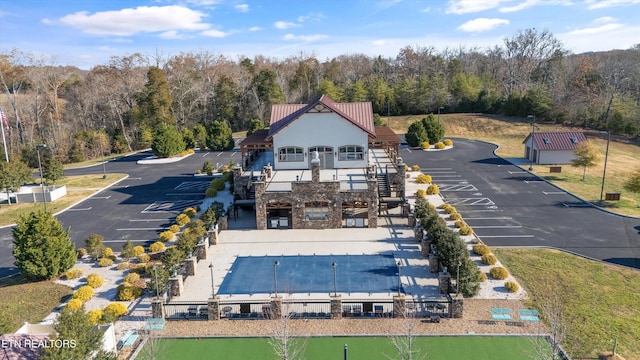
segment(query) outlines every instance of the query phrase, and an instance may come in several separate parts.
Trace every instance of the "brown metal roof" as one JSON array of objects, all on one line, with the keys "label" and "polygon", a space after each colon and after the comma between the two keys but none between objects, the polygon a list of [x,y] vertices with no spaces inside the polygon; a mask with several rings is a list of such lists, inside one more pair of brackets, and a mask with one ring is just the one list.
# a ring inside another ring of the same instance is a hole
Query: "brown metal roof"
[{"label": "brown metal roof", "polygon": [[400,144],[400,139],[394,131],[390,128],[386,126],[375,126],[376,138],[369,137],[369,142],[381,143],[390,144]]},{"label": "brown metal roof", "polygon": [[337,114],[369,134],[369,136],[376,137],[376,134],[373,122],[373,114],[371,102],[343,103],[337,103],[327,96],[323,95],[308,104],[276,104],[272,105],[269,133],[266,140],[271,140],[274,135],[304,114],[313,110],[317,104],[321,104],[327,109]]},{"label": "brown metal roof", "polygon": [[[540,150],[573,150],[578,144],[587,140],[583,132],[576,131],[574,132],[537,132],[533,133],[534,148]],[[531,132],[524,141],[525,144],[532,136]]]},{"label": "brown metal roof", "polygon": [[254,147],[257,145],[262,145],[271,144],[271,141],[265,140],[268,135],[269,129],[258,129],[239,143],[239,148]]}]

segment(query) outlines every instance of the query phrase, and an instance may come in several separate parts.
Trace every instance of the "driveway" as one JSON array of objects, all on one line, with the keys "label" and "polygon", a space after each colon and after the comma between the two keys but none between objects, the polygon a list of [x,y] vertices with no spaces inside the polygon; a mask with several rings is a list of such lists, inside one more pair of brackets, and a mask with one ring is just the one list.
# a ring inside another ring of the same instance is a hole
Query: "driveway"
[{"label": "driveway", "polygon": [[588,257],[640,269],[640,219],[621,216],[608,213],[585,202],[518,167],[494,155],[495,145],[472,140],[454,139],[454,147],[449,150],[435,152],[406,148],[401,149],[400,155],[408,165],[419,164],[422,172],[432,175],[434,183],[438,184],[445,201],[454,205],[480,238],[490,246],[545,247],[556,248]]}]

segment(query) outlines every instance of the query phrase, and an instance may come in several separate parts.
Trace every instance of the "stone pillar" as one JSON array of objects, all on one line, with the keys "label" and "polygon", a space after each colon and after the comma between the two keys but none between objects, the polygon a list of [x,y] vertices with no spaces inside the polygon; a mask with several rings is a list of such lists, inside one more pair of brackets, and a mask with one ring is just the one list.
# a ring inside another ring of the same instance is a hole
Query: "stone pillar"
[{"label": "stone pillar", "polygon": [[265,199],[264,194],[266,190],[266,186],[264,182],[254,182],[255,190],[255,204],[256,218],[257,230],[267,230],[267,218],[266,203]]},{"label": "stone pillar", "polygon": [[429,260],[429,269],[431,273],[435,273],[439,272],[439,259],[437,255],[430,252],[428,262]]},{"label": "stone pillar", "polygon": [[165,317],[164,307],[162,298],[153,298],[151,304],[152,314],[152,318],[160,318],[164,319]]},{"label": "stone pillar", "polygon": [[330,305],[330,318],[333,319],[342,319],[342,304],[341,295],[334,295],[336,296],[331,296]]},{"label": "stone pillar", "polygon": [[185,266],[187,275],[191,276],[195,276],[197,271],[196,269],[197,267],[197,261],[196,257],[192,256],[192,257],[186,259],[185,262]]},{"label": "stone pillar", "polygon": [[274,319],[280,319],[282,316],[282,298],[279,296],[275,296],[271,298],[270,304],[270,308],[271,318]]},{"label": "stone pillar", "polygon": [[423,240],[422,240],[420,244],[421,246],[421,252],[422,256],[427,257],[431,254],[431,241]]},{"label": "stone pillar", "polygon": [[424,235],[424,229],[421,227],[423,226],[418,226],[414,227],[414,240],[417,242],[419,242],[423,239]]},{"label": "stone pillar", "polygon": [[462,294],[458,294],[456,295],[452,295],[452,300],[451,305],[449,310],[451,318],[462,318],[463,316],[463,307],[464,299]]},{"label": "stone pillar", "polygon": [[220,217],[218,220],[219,226],[219,230],[227,230],[228,228],[228,216],[225,215],[225,216]]},{"label": "stone pillar", "polygon": [[197,245],[195,252],[198,260],[206,260],[207,258],[207,254],[206,250],[207,248],[206,243],[201,243]]},{"label": "stone pillar", "polygon": [[441,294],[449,294],[449,290],[451,285],[451,276],[449,272],[441,272],[438,274],[438,278],[439,290]]},{"label": "stone pillar", "polygon": [[398,180],[397,187],[398,197],[403,197],[405,196],[405,192],[406,170],[406,166],[402,159],[401,158],[397,158],[397,166],[396,164]]},{"label": "stone pillar", "polygon": [[169,280],[169,286],[172,296],[179,296],[184,292],[184,288],[182,276],[178,274],[178,276],[171,277]]},{"label": "stone pillar", "polygon": [[396,318],[404,318],[406,309],[406,300],[405,296],[402,294],[400,295],[395,295],[393,298],[393,317]]},{"label": "stone pillar", "polygon": [[367,195],[370,199],[368,206],[368,228],[377,228],[378,212],[378,195],[377,182],[374,178],[370,180],[367,180],[367,188],[368,190]]},{"label": "stone pillar", "polygon": [[[320,164],[319,159],[313,159],[311,161],[312,180],[313,181],[311,182],[316,183],[320,182]],[[311,156],[311,155],[312,154],[308,155]]]},{"label": "stone pillar", "polygon": [[411,227],[415,227],[417,223],[416,216],[414,212],[412,212],[408,211],[408,226]]},{"label": "stone pillar", "polygon": [[208,320],[212,321],[215,320],[220,320],[220,304],[218,296],[214,296],[214,297],[208,299],[207,303],[208,307]]},{"label": "stone pillar", "polygon": [[215,228],[208,231],[208,238],[211,246],[212,245],[217,245],[218,243],[218,233],[216,228]]}]

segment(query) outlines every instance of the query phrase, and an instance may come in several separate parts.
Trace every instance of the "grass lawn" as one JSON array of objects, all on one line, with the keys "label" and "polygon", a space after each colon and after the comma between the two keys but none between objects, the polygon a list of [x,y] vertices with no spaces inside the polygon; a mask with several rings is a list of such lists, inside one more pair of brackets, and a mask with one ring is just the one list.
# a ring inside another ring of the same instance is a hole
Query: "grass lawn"
[{"label": "grass lawn", "polygon": [[[273,360],[277,359],[267,339],[263,338],[203,338],[199,339],[150,339],[151,345],[147,344],[137,359],[151,359],[154,352],[157,359],[183,359],[187,353],[191,360],[216,358],[232,360],[236,359]],[[532,339],[524,337],[492,337],[472,336],[450,337],[416,337],[416,347],[420,350],[419,354],[414,354],[412,359],[443,359],[506,360],[528,359],[533,352]],[[302,357],[309,360],[342,359],[345,343],[348,347],[349,360],[397,359],[397,353],[389,337],[321,337],[297,339],[304,350]]]},{"label": "grass lawn", "polygon": [[573,358],[596,358],[600,352],[612,351],[614,338],[618,338],[618,353],[628,359],[640,359],[640,275],[639,271],[593,261],[555,250],[541,249],[493,249],[500,260],[527,290],[532,299],[529,305],[541,309],[548,303],[551,293],[559,296],[562,313],[566,319],[567,337],[563,344]]},{"label": "grass lawn", "polygon": [[0,280],[0,297],[2,305],[0,308],[0,334],[4,331],[9,332],[14,332],[25,322],[38,323],[45,317],[67,297],[72,294],[72,289],[64,285],[56,284],[51,281],[29,282],[20,276]]},{"label": "grass lawn", "polygon": [[[487,141],[500,145],[497,154],[502,157],[524,157],[524,147],[522,143],[527,135],[531,132],[531,124],[528,120],[494,116],[463,114],[440,114],[440,120],[445,129],[445,137],[457,137]],[[623,186],[626,176],[634,169],[640,167],[640,147],[635,145],[611,141],[610,146],[604,192],[621,192],[621,201],[605,202],[603,206],[616,213],[634,216],[640,216],[640,194],[633,194],[624,190]],[[582,181],[583,168],[575,168],[569,165],[562,165],[562,173],[549,174],[549,166],[534,166],[533,171],[540,176],[588,201],[599,201],[600,197],[606,145],[606,138],[587,136],[600,151],[602,157],[597,166],[587,169],[585,181]],[[389,125],[396,133],[405,133],[411,123],[424,117],[423,115],[393,117],[389,118]],[[582,131],[582,129],[552,124],[544,124],[536,123],[536,131]]]},{"label": "grass lawn", "polygon": [[[49,212],[56,213],[72,205],[89,196],[99,190],[125,177],[127,174],[108,174],[108,179],[103,179],[101,174],[92,174],[94,175],[72,176],[68,176],[60,180],[56,185],[67,185],[67,195],[52,202],[47,202],[47,208]],[[44,210],[44,203],[29,203],[9,204],[3,203],[0,207],[0,226],[14,224],[20,215],[29,213],[33,211]]]}]

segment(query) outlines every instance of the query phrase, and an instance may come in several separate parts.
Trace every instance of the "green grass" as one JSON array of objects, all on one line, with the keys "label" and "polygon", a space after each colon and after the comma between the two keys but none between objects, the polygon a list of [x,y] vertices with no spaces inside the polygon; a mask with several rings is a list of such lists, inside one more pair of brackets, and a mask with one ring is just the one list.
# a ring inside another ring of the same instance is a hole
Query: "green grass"
[{"label": "green grass", "polygon": [[[434,360],[441,359],[507,360],[528,359],[534,352],[531,338],[523,337],[444,336],[440,337],[416,337],[416,347],[420,350],[420,354],[414,354],[413,358]],[[190,360],[218,358],[228,360],[241,359],[264,360],[273,360],[277,359],[266,338],[201,338],[197,339],[152,339],[157,359],[184,359],[187,353]],[[342,359],[344,344],[348,345],[348,356],[350,360],[397,359],[397,353],[389,337],[318,337],[296,339],[304,351],[302,358],[309,360]],[[150,347],[148,343],[136,359],[150,359]]]},{"label": "green grass", "polygon": [[[64,285],[56,284],[51,281],[29,282],[19,275],[11,278],[0,280],[0,297],[2,305],[0,308],[0,333],[4,331],[9,332],[14,332],[25,322],[38,323],[45,317],[67,297],[72,294],[72,289]],[[2,320],[7,323],[4,325]]]},{"label": "green grass", "polygon": [[533,300],[528,305],[542,309],[543,305],[549,301],[549,294],[559,295],[563,313],[566,318],[567,339],[562,343],[574,358],[594,358],[602,352],[610,351],[613,346],[613,339],[618,337],[618,353],[628,359],[640,359],[640,272],[621,267],[584,259],[580,257],[554,250],[542,249],[493,249],[499,259],[524,286]]}]

